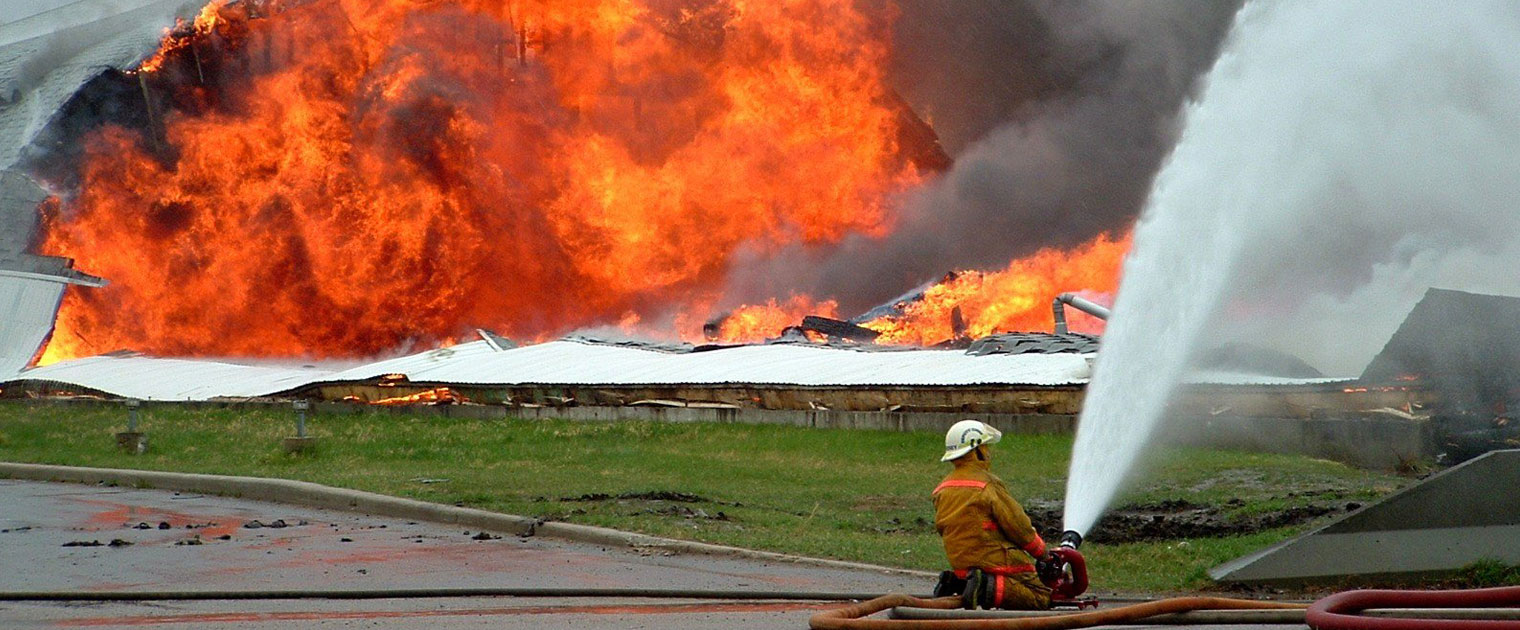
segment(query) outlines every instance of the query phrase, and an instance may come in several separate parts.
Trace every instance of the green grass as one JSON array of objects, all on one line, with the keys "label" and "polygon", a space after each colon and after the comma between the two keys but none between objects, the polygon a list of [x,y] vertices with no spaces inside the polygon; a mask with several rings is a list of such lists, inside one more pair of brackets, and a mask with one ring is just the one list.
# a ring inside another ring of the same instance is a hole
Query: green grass
[{"label": "green grass", "polygon": [[[307,430],[322,440],[312,454],[283,454],[279,440],[295,433],[292,415],[284,410],[145,407],[140,428],[150,436],[150,451],[137,457],[116,451],[111,434],[125,429],[125,409],[115,406],[10,403],[0,404],[0,460],[40,463],[289,478],[432,501],[729,545],[930,570],[943,568],[943,553],[933,529],[929,491],[948,469],[938,461],[939,434],[715,424],[614,423],[428,418],[372,413],[312,417]],[[1402,486],[1405,480],[1302,457],[1188,449],[1158,453],[1158,462],[1120,502],[1179,500],[1217,502],[1239,497],[1241,514],[1333,496],[1374,498]],[[1094,586],[1104,591],[1155,592],[1191,590],[1207,586],[1206,568],[1297,533],[1289,528],[1223,538],[1113,545],[1085,544]],[[1072,442],[1071,436],[1008,436],[995,450],[993,468],[1020,500],[1060,500]],[[698,494],[700,501],[573,500],[584,495],[658,492]]]}]

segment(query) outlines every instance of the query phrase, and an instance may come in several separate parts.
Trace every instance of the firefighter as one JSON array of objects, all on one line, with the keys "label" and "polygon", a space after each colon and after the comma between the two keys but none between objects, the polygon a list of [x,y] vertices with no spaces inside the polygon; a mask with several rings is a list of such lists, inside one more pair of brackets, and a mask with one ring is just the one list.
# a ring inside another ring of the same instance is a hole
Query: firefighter
[{"label": "firefighter", "polygon": [[944,460],[955,467],[933,491],[936,529],[941,536],[952,571],[944,572],[934,595],[961,594],[967,608],[1041,610],[1050,608],[1051,591],[1039,578],[1036,565],[1051,561],[1045,545],[1022,508],[1010,495],[1002,481],[990,472],[990,446],[1001,439],[1001,432],[986,424],[975,420],[963,420],[953,425],[946,434]]}]

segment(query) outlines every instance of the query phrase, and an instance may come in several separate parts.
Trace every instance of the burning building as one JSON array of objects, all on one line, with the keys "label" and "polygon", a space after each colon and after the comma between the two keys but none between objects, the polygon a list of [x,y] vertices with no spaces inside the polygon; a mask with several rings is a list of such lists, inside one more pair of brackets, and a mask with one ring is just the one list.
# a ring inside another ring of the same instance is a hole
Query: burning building
[{"label": "burning building", "polygon": [[[809,0],[746,4],[709,0],[603,3],[335,0],[102,3],[60,2],[44,29],[20,36],[39,16],[4,25],[4,166],[27,176],[5,179],[12,250],[69,257],[111,286],[67,294],[46,356],[6,391],[64,391],[185,400],[302,395],[368,401],[415,396],[444,386],[469,401],[533,408],[717,405],[778,411],[965,412],[1069,416],[1076,412],[1102,320],[1073,312],[1067,334],[1029,333],[1056,328],[1049,300],[1069,290],[1103,303],[1115,292],[1131,220],[1192,78],[1211,59],[1233,7],[1151,36],[1097,42],[1037,5]],[[994,125],[923,86],[957,78],[1006,98],[1005,117],[1060,110],[1060,120],[1021,119],[1029,164],[979,162],[974,139]],[[924,65],[983,54],[943,35],[951,25],[1030,47],[999,51],[1021,62],[1003,75],[979,65],[928,78]],[[1032,164],[1086,164],[1070,132],[1102,114],[1103,141],[1087,153],[1131,161],[1100,170],[1101,186]],[[222,385],[196,378],[195,364],[165,356],[352,361],[371,372],[216,362]],[[64,63],[43,63],[72,21],[51,19],[107,3]],[[832,269],[830,282],[746,286],[783,263]],[[1221,382],[1227,387],[1283,386],[1345,389],[1304,370]],[[896,252],[948,238],[947,252],[996,241],[967,254],[850,258],[875,244]],[[931,212],[988,192],[1013,219],[984,210],[950,217]],[[675,344],[635,347],[571,331],[609,329]],[[632,372],[618,379],[565,366],[577,360],[605,360]],[[121,384],[121,372],[169,369],[165,384]],[[1017,169],[1020,190],[1004,198],[998,166]],[[481,327],[525,342],[469,341]],[[1070,66],[1042,67],[1056,51],[1072,52]],[[27,177],[54,193],[38,203]],[[923,284],[925,264],[950,274]],[[934,232],[938,222],[962,224],[959,232]],[[947,381],[900,367],[945,371]],[[771,367],[747,372],[735,357]],[[32,358],[35,341],[11,353]]]},{"label": "burning building", "polygon": [[1365,387],[1394,389],[1412,387],[1433,393],[1430,413],[1434,437],[1447,461],[1462,461],[1495,448],[1520,448],[1520,424],[1515,417],[1520,408],[1520,298],[1432,288],[1425,294],[1383,349],[1369,364],[1359,379]]},{"label": "burning building", "polygon": [[[81,0],[0,27],[13,36],[0,79],[13,95],[0,115],[6,167],[23,170],[56,196],[44,203],[33,251],[70,257],[113,283],[103,291],[69,293],[43,363],[128,348],[159,355],[365,358],[425,349],[485,327],[539,342],[591,325],[698,340],[715,312],[735,313],[720,340],[771,338],[803,317],[859,308],[923,280],[922,264],[963,271],[908,308],[862,324],[888,343],[926,345],[1008,331],[1046,329],[1048,294],[1079,288],[1112,292],[1141,176],[1163,152],[1171,114],[1224,31],[1230,6],[1169,32],[1108,43],[1063,33],[1071,15],[1021,3],[812,0],[751,4],[698,0],[611,3],[214,0],[113,3]],[[1075,94],[1094,89],[1079,116],[1125,115],[1107,137],[1145,136],[1125,167],[1104,169],[1106,179],[1135,189],[1125,196],[1099,186],[1070,187],[1105,199],[1071,204],[1115,216],[1042,243],[1040,228],[1009,233],[997,253],[882,265],[847,291],[777,286],[757,291],[739,288],[755,261],[815,259],[893,234],[923,233],[909,198],[943,176],[980,133],[1033,111],[1060,111]],[[945,82],[996,92],[996,100],[943,99]],[[1126,58],[1125,74],[1079,52],[1090,48]],[[1123,97],[1130,84],[1145,86],[1155,103]],[[969,27],[986,48],[949,41]],[[902,268],[896,285],[873,282],[874,275]],[[1066,65],[1050,66],[1052,51],[1069,49]],[[1171,78],[1164,89],[1144,73]],[[737,324],[768,321],[758,332]]]}]

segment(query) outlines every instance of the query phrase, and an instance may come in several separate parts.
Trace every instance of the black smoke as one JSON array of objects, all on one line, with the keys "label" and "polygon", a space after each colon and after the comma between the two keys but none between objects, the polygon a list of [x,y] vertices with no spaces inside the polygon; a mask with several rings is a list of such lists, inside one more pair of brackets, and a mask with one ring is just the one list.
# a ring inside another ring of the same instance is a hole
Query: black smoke
[{"label": "black smoke", "polygon": [[955,268],[997,268],[1044,247],[1071,247],[1102,233],[1126,231],[1138,214],[1154,175],[1175,141],[1179,116],[1200,75],[1213,63],[1239,2],[1046,2],[994,0],[898,0],[890,78],[894,86],[933,127],[956,162],[950,171],[905,200],[899,225],[884,239],[857,237],[829,250],[795,248],[776,255],[755,255],[734,271],[729,298],[740,303],[798,291],[839,300],[843,312],[858,312]]}]

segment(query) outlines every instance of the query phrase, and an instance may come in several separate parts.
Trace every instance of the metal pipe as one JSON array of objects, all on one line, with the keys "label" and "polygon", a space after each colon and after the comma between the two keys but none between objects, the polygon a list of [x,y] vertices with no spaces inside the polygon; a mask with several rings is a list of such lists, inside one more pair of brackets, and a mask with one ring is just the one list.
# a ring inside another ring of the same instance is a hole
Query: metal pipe
[{"label": "metal pipe", "polygon": [[1065,315],[1065,306],[1069,305],[1098,318],[1106,320],[1110,317],[1111,312],[1108,308],[1081,297],[1075,293],[1067,292],[1059,295],[1052,301],[1052,307],[1055,324],[1055,334],[1062,335],[1069,333]]},{"label": "metal pipe", "polygon": [[131,433],[136,433],[137,431],[141,401],[136,399],[128,399],[125,403],[129,414],[127,431]]},{"label": "metal pipe", "polygon": [[297,437],[302,438],[306,437],[305,432],[305,428],[307,412],[309,408],[309,402],[305,399],[296,399],[293,404],[294,409],[297,415]]}]

